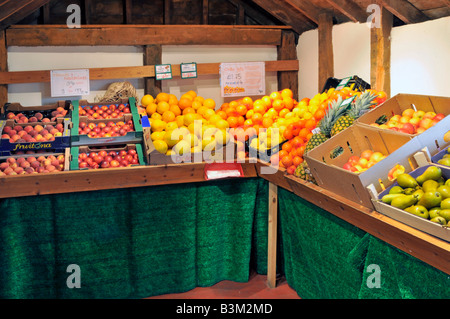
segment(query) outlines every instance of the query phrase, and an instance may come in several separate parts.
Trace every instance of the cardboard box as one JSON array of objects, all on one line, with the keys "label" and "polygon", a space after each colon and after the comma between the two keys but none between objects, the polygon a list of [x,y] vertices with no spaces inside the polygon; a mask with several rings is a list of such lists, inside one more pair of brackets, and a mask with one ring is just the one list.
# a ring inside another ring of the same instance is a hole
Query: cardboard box
[{"label": "cardboard box", "polygon": [[[304,157],[318,185],[321,187],[362,205],[374,209],[371,197],[366,187],[375,180],[379,180],[388,181],[387,176],[388,172],[393,166],[383,169],[383,164],[391,155],[396,150],[411,140],[411,136],[399,135],[387,130],[386,131],[358,125],[353,125],[307,153]],[[387,157],[370,168],[358,174],[344,169],[343,166],[352,155],[360,156],[361,152],[368,149],[380,152],[387,156]],[[342,152],[335,159],[331,156],[338,147],[342,147]]]},{"label": "cardboard box", "polygon": [[70,147],[66,148],[61,150],[52,150],[48,151],[40,152],[25,154],[17,154],[4,156],[0,156],[0,163],[7,161],[7,159],[12,157],[13,158],[17,159],[21,157],[27,158],[32,156],[36,158],[36,159],[41,156],[43,156],[47,157],[51,155],[57,157],[60,155],[64,155],[64,163],[63,170],[67,172],[70,168]]},{"label": "cardboard box", "polygon": [[[417,110],[429,111],[446,115],[450,115],[450,97],[433,96],[409,94],[398,94],[389,99],[382,104],[358,118],[355,122],[359,124],[368,126],[376,121],[381,115],[386,115],[388,119],[394,115],[398,114],[401,115],[404,110],[415,107]],[[421,134],[408,134],[400,132],[395,132],[400,135],[409,135],[416,136]]]},{"label": "cardboard box", "polygon": [[144,115],[141,120],[143,128],[144,151],[144,155],[147,159],[147,162],[151,165],[163,165],[183,163],[208,162],[206,163],[217,162],[234,162],[237,152],[236,142],[232,139],[225,145],[210,152],[206,151],[195,153],[190,153],[183,155],[168,155],[160,153],[156,150],[151,137],[151,133],[152,133],[148,117]]},{"label": "cardboard box", "polygon": [[[72,101],[73,109],[71,132],[71,140],[72,146],[81,146],[86,145],[90,146],[109,145],[123,145],[129,143],[131,144],[136,143],[142,143],[143,138],[143,134],[141,120],[137,110],[134,97],[129,97],[131,98],[122,99],[122,101],[117,103],[129,104],[131,113],[125,113],[121,118],[101,119],[90,119],[86,116],[79,116],[79,106],[84,107],[82,106],[91,105],[89,106],[97,105],[101,106],[101,103],[89,103],[85,100]],[[93,123],[97,124],[101,122],[106,123],[111,121],[115,123],[121,121],[126,122],[130,120],[133,120],[134,131],[130,132],[123,136],[108,137],[100,138],[91,138],[86,135],[78,135],[79,122]]]},{"label": "cardboard box", "polygon": [[[78,158],[80,153],[86,153],[88,154],[92,152],[107,151],[108,153],[112,151],[116,153],[123,150],[127,151],[131,149],[135,149],[138,156],[139,164],[134,164],[130,166],[141,166],[146,165],[145,159],[143,153],[142,144],[127,144],[121,147],[119,146],[113,146],[105,148],[106,147],[97,148],[94,146],[85,146],[87,145],[71,147],[70,152],[70,170],[86,170],[90,168],[79,168]],[[101,167],[98,168],[101,169]]]},{"label": "cardboard box", "polygon": [[44,126],[47,125],[52,125],[61,124],[64,126],[62,136],[56,136],[53,141],[31,142],[19,142],[11,143],[8,138],[0,138],[0,156],[7,156],[14,155],[15,152],[22,151],[26,152],[27,151],[56,150],[61,151],[66,148],[70,146],[70,130],[71,122],[69,118],[56,118],[56,122],[52,122],[44,123],[40,122],[30,123],[16,123],[13,119],[3,120],[0,121],[0,135],[1,135],[6,126],[12,127],[17,126],[25,127],[30,125],[34,127],[38,125]]},{"label": "cardboard box", "polygon": [[[385,195],[388,194],[390,189],[398,184],[396,182],[382,192],[378,192],[370,185],[368,186],[368,190],[371,195],[374,206],[377,211],[391,218],[401,222],[407,225],[447,241],[450,241],[450,228],[436,223],[392,206],[379,200]],[[421,166],[408,173],[415,178],[423,173],[430,165]],[[450,168],[442,168],[442,173],[445,179],[450,178]]]},{"label": "cardboard box", "polygon": [[[51,123],[47,122],[43,122],[46,124],[50,124],[55,122],[50,120],[55,116],[53,116],[52,112],[58,110],[56,109],[60,107],[64,108],[67,112],[65,116],[57,116],[60,117],[71,119],[72,114],[71,114],[73,107],[70,100],[61,100],[49,105],[41,106],[29,106],[25,107],[18,103],[7,103],[2,107],[0,117],[1,120],[6,120],[9,113],[13,113],[17,115],[21,113],[29,119],[37,113],[41,113],[45,118],[49,118]],[[29,122],[26,124],[39,123],[43,123],[39,120],[35,122]]]}]

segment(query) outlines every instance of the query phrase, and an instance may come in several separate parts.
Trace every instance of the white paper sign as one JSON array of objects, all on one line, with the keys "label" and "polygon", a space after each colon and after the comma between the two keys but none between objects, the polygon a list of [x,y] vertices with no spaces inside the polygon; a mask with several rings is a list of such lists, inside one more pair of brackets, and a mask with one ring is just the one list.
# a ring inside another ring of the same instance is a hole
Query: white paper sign
[{"label": "white paper sign", "polygon": [[227,97],[247,96],[256,95],[265,95],[265,62],[243,62],[241,63],[220,63],[221,85],[221,97]]},{"label": "white paper sign", "polygon": [[90,92],[89,77],[89,69],[78,69],[76,70],[51,70],[51,96],[54,97],[71,96],[88,95]]}]

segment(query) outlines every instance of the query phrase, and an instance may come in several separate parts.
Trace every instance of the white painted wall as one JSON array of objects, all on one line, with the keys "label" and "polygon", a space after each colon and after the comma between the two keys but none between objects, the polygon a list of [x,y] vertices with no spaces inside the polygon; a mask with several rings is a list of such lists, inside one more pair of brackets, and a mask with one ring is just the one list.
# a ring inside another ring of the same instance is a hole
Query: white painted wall
[{"label": "white painted wall", "polygon": [[[125,46],[103,46],[97,47],[83,46],[81,47],[8,47],[8,65],[9,71],[44,70],[127,66],[143,66],[143,51],[141,47]],[[278,59],[276,46],[163,46],[162,63],[178,64],[184,62],[208,63],[213,62],[234,62],[267,61]],[[213,98],[219,107],[223,101],[220,95],[220,82],[218,74],[210,76],[200,76],[196,79],[185,79],[175,78],[163,81],[162,91],[172,93],[179,97],[185,92],[192,89],[205,98]],[[25,106],[43,105],[51,103],[62,98],[51,98],[50,83],[34,83],[30,84],[13,84],[8,86],[8,102],[19,102]],[[69,97],[68,99],[86,99],[90,102],[94,102],[95,97],[102,97],[111,82],[129,80],[137,90],[140,98],[144,95],[144,81],[140,79],[115,79],[113,80],[90,81],[91,93],[86,96]],[[266,94],[278,89],[276,72],[268,72],[266,78]]]},{"label": "white painted wall", "polygon": [[[391,35],[391,96],[400,93],[407,93],[445,96],[450,96],[450,87],[448,79],[450,72],[450,16],[417,24],[411,24],[393,28]],[[333,31],[334,74],[337,79],[352,75],[357,75],[370,83],[370,30],[366,24],[346,23],[334,26]],[[304,33],[300,36],[297,51],[300,62],[299,83],[299,98],[307,97],[311,98],[323,88],[318,88],[318,29]]]},{"label": "white painted wall", "polygon": [[392,36],[391,71],[391,95],[403,93],[450,96],[450,83],[449,79],[450,69],[450,17],[447,17],[418,24],[407,25],[393,28],[391,35]]}]

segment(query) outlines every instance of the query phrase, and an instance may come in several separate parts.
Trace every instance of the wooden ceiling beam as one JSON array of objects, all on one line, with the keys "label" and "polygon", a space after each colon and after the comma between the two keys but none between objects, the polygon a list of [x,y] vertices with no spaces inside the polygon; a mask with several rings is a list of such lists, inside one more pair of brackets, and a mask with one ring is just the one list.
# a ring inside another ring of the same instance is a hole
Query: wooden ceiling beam
[{"label": "wooden ceiling beam", "polygon": [[365,10],[362,9],[355,1],[349,0],[326,0],[328,4],[330,4],[336,10],[340,12],[346,16],[351,20],[356,23],[362,23],[366,22],[368,15]]},{"label": "wooden ceiling beam", "polygon": [[0,17],[0,30],[3,30],[10,26],[15,24],[25,18],[32,13],[37,10],[44,5],[50,2],[50,0],[16,0],[12,1],[5,1],[2,3]]},{"label": "wooden ceiling beam", "polygon": [[324,12],[324,10],[320,10],[310,2],[302,0],[287,0],[286,2],[288,3],[307,18],[317,25],[319,24],[319,15]]},{"label": "wooden ceiling beam", "polygon": [[405,0],[381,0],[381,4],[389,11],[394,15],[404,22],[408,24],[423,22],[428,20],[428,17],[421,11],[412,5],[409,1]]},{"label": "wooden ceiling beam", "polygon": [[298,12],[297,14],[293,11],[296,9],[285,1],[279,0],[252,0],[252,2],[256,4],[285,24],[292,27],[293,30],[299,34],[300,34],[308,30],[316,28],[316,25],[307,18],[301,19],[299,17],[300,12],[296,10]]},{"label": "wooden ceiling beam", "polygon": [[238,12],[238,18],[239,24],[245,24],[245,14],[257,23],[261,25],[275,25],[275,21],[280,23],[282,22],[271,15],[269,15],[273,20],[270,19],[261,12],[251,5],[245,2],[247,0],[227,0],[237,8]]},{"label": "wooden ceiling beam", "polygon": [[92,45],[146,45],[150,44],[173,45],[237,45],[241,44],[256,45],[280,45],[282,28],[293,30],[291,27],[265,26],[201,25],[91,25],[78,28],[70,29],[63,25],[35,25],[31,26],[19,26],[11,27],[6,30],[7,46],[69,46]]}]

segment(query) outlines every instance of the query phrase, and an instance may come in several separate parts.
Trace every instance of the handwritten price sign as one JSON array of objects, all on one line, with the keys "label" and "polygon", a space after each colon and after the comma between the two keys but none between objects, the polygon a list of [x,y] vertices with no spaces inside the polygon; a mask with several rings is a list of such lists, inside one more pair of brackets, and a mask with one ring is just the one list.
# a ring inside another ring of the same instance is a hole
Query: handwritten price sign
[{"label": "handwritten price sign", "polygon": [[73,96],[88,95],[90,92],[89,77],[89,69],[79,69],[77,70],[51,70],[51,96],[54,97]]},{"label": "handwritten price sign", "polygon": [[261,95],[265,94],[265,62],[244,62],[240,63],[220,63],[221,87],[221,97],[233,97],[244,96]]}]

